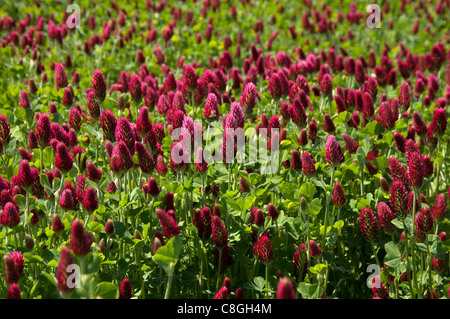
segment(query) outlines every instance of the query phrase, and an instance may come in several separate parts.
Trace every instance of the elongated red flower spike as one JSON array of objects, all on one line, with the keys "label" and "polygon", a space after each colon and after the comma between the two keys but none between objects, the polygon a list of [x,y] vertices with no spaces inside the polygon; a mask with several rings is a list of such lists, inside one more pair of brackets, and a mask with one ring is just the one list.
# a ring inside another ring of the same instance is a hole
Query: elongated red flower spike
[{"label": "elongated red flower spike", "polygon": [[176,220],[174,219],[172,215],[169,214],[165,211],[163,209],[157,208],[155,212],[160,221],[161,227],[162,227],[163,235],[167,238],[165,239],[169,239],[181,233],[181,230],[178,225]]},{"label": "elongated red flower spike", "polygon": [[119,290],[119,299],[131,299],[132,295],[132,288],[128,278],[124,278],[121,283]]},{"label": "elongated red flower spike", "polygon": [[70,245],[75,255],[79,256],[83,256],[91,251],[92,239],[92,234],[85,231],[82,222],[77,218],[72,222],[70,241]]},{"label": "elongated red flower spike", "polygon": [[407,156],[408,172],[407,170],[409,184],[412,189],[416,192],[420,189],[423,183],[424,177],[424,166],[422,157],[420,153],[418,152],[412,152],[408,159],[408,154]]},{"label": "elongated red flower spike", "polygon": [[211,224],[212,230],[212,235],[213,241],[215,245],[218,249],[223,249],[228,243],[228,234],[223,222],[220,219],[217,215],[213,215]]},{"label": "elongated red flower spike", "polygon": [[282,85],[279,77],[277,73],[275,71],[270,77],[269,82],[269,86],[268,88],[273,100],[277,101],[282,97],[283,91]]},{"label": "elongated red flower spike", "polygon": [[[70,249],[64,246],[63,246],[61,250],[61,257],[60,261],[58,265],[56,276],[57,282],[57,287],[58,291],[63,292],[70,292],[74,290],[75,285],[69,287],[69,283],[67,282],[68,278],[71,274],[66,267],[75,263],[74,262]],[[71,284],[75,284],[72,281]]]},{"label": "elongated red flower spike", "polygon": [[442,192],[436,195],[436,196],[432,213],[432,217],[434,221],[439,222],[443,221],[445,217],[446,213],[447,203],[445,196]]},{"label": "elongated red flower spike", "polygon": [[99,203],[98,202],[97,193],[95,189],[91,186],[86,187],[86,192],[82,203],[85,210],[90,213],[94,212],[98,207]]},{"label": "elongated red flower spike", "polygon": [[333,203],[336,207],[338,209],[342,208],[346,201],[346,198],[342,187],[340,183],[336,183],[334,184],[333,199]]},{"label": "elongated red flower spike", "polygon": [[324,74],[319,84],[322,92],[325,96],[330,97],[332,96],[332,92],[333,88],[332,79],[330,75],[328,74]]},{"label": "elongated red flower spike", "polygon": [[70,110],[69,117],[69,123],[70,127],[74,129],[77,133],[80,129],[82,124],[82,117],[80,112],[77,108],[73,108]]},{"label": "elongated red flower spike", "polygon": [[378,111],[379,117],[380,115],[381,123],[383,128],[389,130],[394,128],[396,120],[397,119],[392,111],[391,107],[388,102],[382,102],[380,106]]},{"label": "elongated red flower spike", "polygon": [[228,288],[224,286],[222,286],[215,295],[212,299],[228,299],[229,293]]},{"label": "elongated red flower spike", "polygon": [[328,133],[334,133],[336,129],[335,125],[330,115],[331,114],[325,113],[324,115],[324,119],[323,130]]},{"label": "elongated red flower spike", "polygon": [[[308,142],[308,135],[306,129],[302,129],[300,132],[299,136],[298,141],[301,146],[305,146]],[[287,133],[285,129],[284,128],[282,131],[284,130],[285,133]],[[281,142],[283,140],[280,140],[280,141]],[[285,139],[284,137],[283,141]],[[281,136],[279,137],[281,138]]]},{"label": "elongated red flower spike", "polygon": [[322,252],[321,248],[318,245],[316,241],[311,239],[309,242],[310,256],[313,257],[317,258],[321,256]]},{"label": "elongated red flower spike", "polygon": [[396,230],[396,226],[392,223],[392,221],[395,217],[390,208],[385,202],[379,202],[377,206],[377,213],[380,220],[380,223],[385,233],[391,234]]},{"label": "elongated red flower spike", "polygon": [[104,76],[101,70],[96,69],[93,74],[92,81],[91,80],[93,90],[95,94],[95,96],[97,100],[100,105],[105,100],[107,88]]},{"label": "elongated red flower spike", "polygon": [[400,180],[394,180],[391,185],[390,194],[390,205],[392,208],[395,217],[397,218],[406,216],[408,212],[408,194],[403,184]]},{"label": "elongated red flower spike", "polygon": [[410,106],[410,88],[408,83],[406,82],[402,82],[398,98],[400,107],[404,111],[402,112],[406,112]]},{"label": "elongated red flower spike", "polygon": [[291,168],[297,171],[303,170],[302,169],[302,161],[301,156],[298,150],[293,148],[292,153]]},{"label": "elongated red flower spike", "polygon": [[123,142],[127,147],[131,155],[134,154],[135,150],[135,143],[136,139],[132,127],[130,123],[126,117],[123,117],[118,120],[115,132],[115,136],[116,140],[118,143]]},{"label": "elongated red flower spike", "polygon": [[58,92],[59,90],[59,89],[67,87],[68,83],[68,80],[64,65],[65,64],[59,63],[58,62],[55,66],[54,73],[56,88]]},{"label": "elongated red flower spike", "polygon": [[16,283],[13,283],[8,289],[6,297],[6,299],[22,299],[21,296],[21,291],[19,287]]},{"label": "elongated red flower spike", "polygon": [[138,118],[137,119],[136,124],[136,128],[141,138],[145,138],[150,132],[152,129],[152,125],[151,121],[149,117],[148,108],[145,106],[140,109]]},{"label": "elongated red flower spike", "polygon": [[432,213],[429,207],[423,207],[420,211],[420,213],[415,215],[415,224],[417,232],[416,233],[417,236],[419,241],[423,241],[425,238],[426,234],[430,232],[432,230],[434,221],[433,218]]},{"label": "elongated red flower spike", "polygon": [[100,123],[103,133],[103,140],[106,141],[114,142],[116,141],[115,134],[117,124],[117,120],[115,116],[111,110],[105,109],[104,109],[100,117]]},{"label": "elongated red flower spike", "polygon": [[303,151],[302,154],[302,172],[309,178],[311,178],[315,176],[316,172],[315,163],[314,159],[307,151]]},{"label": "elongated red flower spike", "polygon": [[273,203],[269,203],[267,206],[268,214],[268,216],[272,218],[273,220],[277,220],[279,216],[279,212],[278,210]]},{"label": "elongated red flower spike", "polygon": [[27,91],[21,91],[20,97],[19,106],[23,108],[28,109],[30,108],[30,100]]},{"label": "elongated red flower spike", "polygon": [[[245,116],[243,111],[239,103],[237,102],[232,102],[230,108],[230,114],[232,114],[236,121],[237,127],[242,128],[244,127],[245,121]],[[269,138],[270,137],[270,133],[268,133]]]},{"label": "elongated red flower spike", "polygon": [[298,98],[295,98],[292,107],[291,105],[292,112],[290,115],[291,120],[300,128],[304,128],[306,124],[307,118],[307,117],[304,106],[303,106]]},{"label": "elongated red flower spike", "polygon": [[430,125],[432,132],[433,137],[437,138],[441,138],[444,134],[446,130],[447,126],[447,117],[446,112],[444,108],[436,108],[434,111],[433,118],[430,124]]},{"label": "elongated red flower spike", "polygon": [[[64,231],[64,225],[61,220],[60,216],[58,214],[54,214],[52,218],[52,229],[54,232],[58,234]],[[71,191],[69,190],[65,190],[69,192]]]},{"label": "elongated red flower spike", "polygon": [[156,180],[154,177],[152,177],[149,179],[148,186],[148,193],[153,197],[155,197],[159,195],[160,191],[160,189]]},{"label": "elongated red flower spike", "polygon": [[360,60],[355,60],[355,68],[354,72],[356,83],[358,83],[361,87],[363,83],[364,85],[365,79],[365,73],[363,65]]},{"label": "elongated red flower spike", "polygon": [[279,281],[277,288],[276,299],[297,299],[297,298],[293,285],[291,281],[288,277],[281,277]]},{"label": "elongated red flower spike", "polygon": [[62,172],[66,174],[67,173],[71,170],[73,165],[73,161],[72,157],[71,157],[68,149],[64,143],[60,142],[57,145],[56,149],[55,162],[55,166]]},{"label": "elongated red flower spike", "polygon": [[154,169],[156,165],[156,164],[152,156],[141,142],[136,141],[135,144],[135,152],[137,155],[139,163],[140,168],[143,173],[147,174],[151,173]]},{"label": "elongated red flower spike", "polygon": [[365,207],[361,209],[359,220],[361,233],[365,238],[365,239],[369,241],[373,241],[377,238],[378,232],[378,223],[376,218],[372,211],[369,207]]},{"label": "elongated red flower spike", "polygon": [[372,282],[373,284],[372,289],[373,299],[388,299],[389,297],[389,290],[384,283],[380,280],[378,280],[379,284],[379,286],[378,288],[375,284],[376,282],[376,278],[374,277]]},{"label": "elongated red flower spike", "polygon": [[244,113],[247,117],[251,117],[256,103],[257,93],[255,85],[251,82],[250,82],[245,85],[240,98],[239,101]]},{"label": "elongated red flower spike", "polygon": [[337,94],[334,98],[336,105],[338,114],[342,113],[342,112],[346,111],[346,107],[344,101],[342,97],[338,95]]},{"label": "elongated red flower spike", "polygon": [[204,108],[203,114],[205,118],[209,121],[214,121],[218,119],[220,115],[220,113],[218,107],[218,103],[217,96],[213,93],[209,93],[206,99],[206,102]]},{"label": "elongated red flower spike", "polygon": [[339,166],[339,165],[345,161],[344,155],[341,150],[341,146],[340,145],[337,141],[334,135],[329,135],[326,142],[325,157],[326,161],[331,165],[335,167]]},{"label": "elongated red flower spike", "polygon": [[210,209],[207,207],[203,207],[203,209],[196,209],[194,213],[193,222],[194,226],[196,226],[198,230],[198,237],[204,241],[208,240],[211,236],[212,232],[212,227],[211,225],[212,217]]},{"label": "elongated red flower spike", "polygon": [[74,100],[74,98],[72,90],[68,87],[66,89],[65,87],[63,94],[62,103],[64,107],[68,108],[72,107]]},{"label": "elongated red flower spike", "polygon": [[87,170],[88,178],[93,181],[97,183],[100,181],[102,175],[102,171],[96,167],[94,163],[89,161],[86,166]]},{"label": "elongated red flower spike", "polygon": [[346,133],[342,133],[342,137],[345,143],[345,144],[344,148],[348,150],[350,154],[355,153],[359,147],[359,145],[350,135]]},{"label": "elongated red flower spike", "polygon": [[158,174],[163,175],[165,175],[167,173],[168,169],[167,164],[166,164],[163,156],[162,155],[158,155],[157,158],[157,170]]},{"label": "elongated red flower spike", "polygon": [[74,195],[70,189],[64,189],[61,194],[59,205],[62,209],[66,211],[73,210],[75,206],[74,197]]},{"label": "elongated red flower spike", "polygon": [[394,157],[390,157],[388,160],[388,164],[389,170],[391,174],[391,178],[395,181],[399,181],[405,185],[408,186],[408,181],[409,183],[407,171],[403,165]]},{"label": "elongated red flower spike", "polygon": [[197,150],[196,154],[195,163],[196,168],[199,173],[203,173],[207,171],[208,169],[208,164],[205,159],[204,157],[203,148],[201,147],[200,146]]},{"label": "elongated red flower spike", "polygon": [[28,191],[31,191],[31,187],[33,186],[34,182],[34,177],[31,171],[31,168],[29,164],[28,160],[24,159],[20,162],[19,169],[17,174],[17,178],[16,180],[18,185],[22,188]]},{"label": "elongated red flower spike", "polygon": [[405,147],[406,139],[402,134],[398,132],[394,132],[393,137],[397,148],[400,152],[404,153],[405,151]]},{"label": "elongated red flower spike", "polygon": [[273,248],[270,241],[269,237],[264,235],[261,235],[258,240],[254,245],[253,252],[256,257],[264,264],[267,265],[272,262],[273,258]]},{"label": "elongated red flower spike", "polygon": [[[1,114],[0,115],[0,139],[2,140],[4,148],[10,141],[11,136],[10,133],[10,126],[8,121],[5,115]],[[42,117],[43,116],[39,117],[42,118]]]},{"label": "elongated red flower spike", "polygon": [[[296,251],[293,256],[294,269],[294,273],[295,277],[301,278],[302,280],[304,279],[306,275],[308,270],[307,267],[307,261],[306,246],[304,243],[300,243],[302,244],[299,244]],[[300,277],[298,276],[301,275]]]}]

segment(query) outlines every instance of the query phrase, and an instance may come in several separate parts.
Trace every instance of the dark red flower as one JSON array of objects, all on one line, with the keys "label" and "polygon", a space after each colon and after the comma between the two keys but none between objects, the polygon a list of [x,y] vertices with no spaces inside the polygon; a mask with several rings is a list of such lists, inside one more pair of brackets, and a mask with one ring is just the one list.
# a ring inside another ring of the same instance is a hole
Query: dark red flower
[{"label": "dark red flower", "polygon": [[223,285],[212,299],[227,299],[229,295],[229,292],[227,287],[224,286]]},{"label": "dark red flower", "polygon": [[8,226],[6,227],[12,228],[16,227],[20,222],[20,216],[18,210],[18,208],[12,203],[14,202],[7,202],[4,206],[3,211],[0,215],[0,223],[4,226]]},{"label": "dark red flower", "polygon": [[6,299],[21,299],[21,292],[19,287],[17,284],[13,283],[8,289],[6,297]]},{"label": "dark red flower", "polygon": [[303,170],[302,169],[302,161],[301,156],[298,150],[297,149],[293,149],[292,151],[292,155],[291,168],[297,171]]},{"label": "dark red flower", "polygon": [[272,218],[273,220],[277,220],[279,216],[279,212],[278,210],[273,203],[269,203],[267,206],[268,212],[268,216]]},{"label": "dark red flower", "polygon": [[276,299],[297,299],[297,297],[292,283],[290,279],[286,277],[282,277],[279,281],[277,288]]},{"label": "dark red flower", "polygon": [[73,165],[73,161],[72,157],[71,157],[68,149],[64,143],[60,142],[57,145],[56,149],[55,162],[55,166],[62,172],[66,174],[67,173],[71,170]]},{"label": "dark red flower", "polygon": [[32,174],[30,165],[29,164],[28,160],[24,159],[20,162],[20,163],[17,175],[17,179],[16,180],[18,185],[22,188],[28,191],[31,191],[31,187],[32,187],[35,181],[35,176]]},{"label": "dark red flower", "polygon": [[330,115],[331,114],[325,113],[324,116],[324,121],[323,128],[325,132],[330,133],[334,133],[336,129],[336,128],[332,119]]},{"label": "dark red flower", "polygon": [[75,206],[74,197],[74,195],[70,189],[64,189],[61,194],[59,204],[62,209],[66,211],[71,210],[73,210]]},{"label": "dark red flower", "polygon": [[408,212],[408,194],[403,184],[400,180],[394,180],[391,185],[390,194],[390,205],[392,208],[395,217],[405,217]]},{"label": "dark red flower", "polygon": [[193,222],[194,226],[198,228],[198,237],[204,241],[208,240],[211,236],[212,232],[211,221],[212,221],[212,217],[210,209],[207,207],[203,207],[203,209],[201,209],[197,208],[194,213]]},{"label": "dark red flower", "polygon": [[273,258],[273,249],[270,240],[268,236],[262,235],[254,245],[253,252],[256,257],[264,264],[266,265],[272,262]]},{"label": "dark red flower", "polygon": [[30,100],[27,91],[21,91],[20,98],[19,106],[26,109],[30,108]]},{"label": "dark red flower", "polygon": [[433,220],[440,222],[444,220],[446,213],[447,202],[444,194],[440,193],[441,194],[437,194],[435,200],[433,209],[432,214]]},{"label": "dark red flower", "polygon": [[163,209],[157,208],[155,212],[160,221],[161,227],[162,225],[163,234],[167,239],[171,238],[177,235],[182,232],[181,231],[178,225],[176,220],[174,219],[172,215],[169,214],[165,211]]},{"label": "dark red flower", "polygon": [[131,155],[133,155],[135,151],[135,145],[136,137],[130,123],[126,117],[123,117],[118,120],[117,125],[115,131],[115,136],[116,140],[118,143],[123,142],[127,147]]},{"label": "dark red flower", "polygon": [[404,112],[407,111],[410,105],[410,88],[408,83],[406,82],[402,82],[398,98],[400,107],[401,107]]},{"label": "dark red flower", "polygon": [[389,234],[393,233],[396,229],[396,226],[391,223],[391,222],[395,217],[390,208],[385,202],[379,202],[377,206],[377,213],[380,220],[380,223],[384,231]]},{"label": "dark red flower", "polygon": [[333,203],[339,210],[345,204],[346,200],[346,198],[344,192],[340,183],[336,183],[334,184],[333,199]]},{"label": "dark red flower", "polygon": [[119,299],[131,299],[132,295],[132,290],[131,285],[128,278],[124,278],[121,283],[119,290]]},{"label": "dark red flower", "polygon": [[345,147],[351,154],[356,152],[359,147],[359,145],[350,135],[346,133],[342,133],[342,137],[343,137],[345,143]]},{"label": "dark red flower", "polygon": [[98,202],[97,193],[95,189],[91,186],[86,187],[86,192],[82,203],[85,210],[90,213],[94,212],[98,207],[99,203]]},{"label": "dark red flower", "polygon": [[318,246],[317,242],[311,239],[309,242],[310,255],[311,257],[315,257],[317,258],[321,256],[322,252],[321,248]]},{"label": "dark red flower", "polygon": [[221,249],[227,245],[228,241],[228,234],[225,227],[223,223],[218,216],[214,215],[212,218],[212,224],[211,222],[212,228],[212,233],[213,241],[214,243],[217,248]]},{"label": "dark red flower", "polygon": [[372,211],[369,207],[365,207],[361,209],[359,221],[360,225],[360,229],[362,234],[365,238],[365,239],[369,241],[373,241],[377,238],[378,230],[378,223],[376,218]]},{"label": "dark red flower", "polygon": [[91,251],[92,239],[92,234],[85,231],[82,222],[77,218],[72,222],[70,241],[70,245],[75,255],[79,256],[83,256]]},{"label": "dark red flower", "polygon": [[345,158],[344,159],[344,154],[342,153],[340,144],[337,141],[334,135],[329,135],[326,142],[325,158],[327,162],[331,165],[335,167],[339,165],[344,162]]},{"label": "dark red flower", "polygon": [[309,178],[311,178],[315,176],[316,172],[315,163],[314,159],[307,151],[303,151],[302,154],[302,172]]},{"label": "dark red flower", "polygon": [[[61,220],[60,216],[58,214],[54,214],[52,218],[52,228],[54,232],[58,234],[64,230],[64,225]],[[71,191],[69,190],[65,190],[69,192]]]},{"label": "dark red flower", "polygon": [[99,103],[103,103],[106,97],[106,92],[107,88],[104,76],[101,70],[96,69],[94,72],[92,80],[92,87],[95,94],[95,97],[98,102]]}]

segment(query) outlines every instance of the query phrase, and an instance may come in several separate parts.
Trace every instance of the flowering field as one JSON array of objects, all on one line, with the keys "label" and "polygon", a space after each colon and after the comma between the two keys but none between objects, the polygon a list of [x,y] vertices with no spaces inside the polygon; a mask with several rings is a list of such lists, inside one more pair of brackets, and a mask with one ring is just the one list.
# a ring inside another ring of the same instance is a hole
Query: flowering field
[{"label": "flowering field", "polygon": [[260,0],[112,1],[11,1],[0,9],[0,275],[0,298],[17,299],[103,298],[108,299],[313,299],[317,298],[360,299],[448,299],[450,292],[449,226],[450,176],[449,140],[450,84],[450,1],[387,1],[367,11],[368,1],[264,1]]}]

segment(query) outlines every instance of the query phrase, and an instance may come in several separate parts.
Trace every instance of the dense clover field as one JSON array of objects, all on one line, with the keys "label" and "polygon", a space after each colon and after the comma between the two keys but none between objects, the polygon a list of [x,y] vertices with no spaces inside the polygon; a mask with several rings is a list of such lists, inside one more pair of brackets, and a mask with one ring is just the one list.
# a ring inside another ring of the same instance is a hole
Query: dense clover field
[{"label": "dense clover field", "polygon": [[290,299],[336,298],[341,299],[449,299],[450,290],[449,225],[450,178],[449,136],[450,88],[450,1],[381,1],[367,12],[368,1],[204,0],[166,1],[16,1],[0,7],[0,298],[17,299],[103,298],[108,299]]}]

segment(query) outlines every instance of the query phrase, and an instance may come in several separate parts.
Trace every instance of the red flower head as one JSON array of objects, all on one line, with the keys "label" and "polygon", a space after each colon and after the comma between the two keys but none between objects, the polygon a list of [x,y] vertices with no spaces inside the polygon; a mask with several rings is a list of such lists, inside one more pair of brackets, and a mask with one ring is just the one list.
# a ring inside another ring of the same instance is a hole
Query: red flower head
[{"label": "red flower head", "polygon": [[334,135],[329,135],[326,142],[325,158],[327,162],[331,165],[335,167],[339,166],[339,165],[345,161],[344,155],[341,150],[341,146],[340,145],[337,141]]},{"label": "red flower head", "polygon": [[398,98],[400,107],[401,107],[404,112],[407,111],[410,105],[410,88],[408,83],[406,82],[402,82]]},{"label": "red flower head", "polygon": [[119,290],[119,299],[131,299],[132,295],[132,289],[128,278],[124,278],[121,283]]},{"label": "red flower head", "polygon": [[390,205],[392,208],[395,217],[405,217],[408,212],[408,194],[403,184],[400,180],[396,180],[391,184],[390,195]]},{"label": "red flower head", "polygon": [[160,191],[160,189],[156,180],[154,177],[152,177],[149,179],[148,186],[148,193],[153,197],[155,197],[159,195]]},{"label": "red flower head", "polygon": [[10,284],[16,283],[18,282],[23,273],[23,269],[25,264],[23,256],[21,252],[12,252],[8,255],[5,255],[4,258],[5,266],[6,280],[7,284],[12,285]]},{"label": "red flower head", "polygon": [[356,60],[355,63],[355,79],[357,83],[361,86],[365,81],[365,73],[363,65],[360,60]]},{"label": "red flower head", "polygon": [[154,170],[155,166],[155,162],[152,156],[148,151],[146,147],[140,142],[136,141],[135,146],[135,151],[137,155],[139,163],[139,167],[141,168],[142,172],[147,174],[152,172]]},{"label": "red flower head", "polygon": [[135,148],[135,144],[136,138],[134,132],[130,123],[126,117],[123,117],[118,120],[115,132],[115,137],[117,142],[124,142],[127,147],[131,155],[134,154]]},{"label": "red flower head", "polygon": [[0,223],[4,226],[8,226],[6,227],[12,228],[16,227],[20,222],[20,216],[16,207],[13,203],[14,202],[7,202],[4,206],[3,211],[0,216]]},{"label": "red flower head", "polygon": [[63,106],[64,106],[67,108],[72,107],[74,98],[72,90],[69,88],[65,88],[64,91],[62,101]]},{"label": "red flower head", "polygon": [[316,172],[315,163],[314,159],[307,151],[303,151],[302,154],[302,170],[305,175],[309,178],[311,178],[315,176]]},{"label": "red flower head", "polygon": [[30,108],[30,100],[27,91],[21,91],[20,98],[19,106],[26,109]]},{"label": "red flower head", "polygon": [[390,190],[390,186],[387,181],[385,177],[381,176],[380,178],[380,182],[381,188],[382,188],[384,192],[389,192]]},{"label": "red flower head", "polygon": [[447,121],[446,110],[443,108],[435,108],[434,113],[432,121],[430,124],[433,136],[433,137],[437,138],[441,138],[444,134],[446,130],[447,126]]},{"label": "red flower head", "polygon": [[371,209],[367,207],[365,207],[361,210],[359,219],[361,232],[367,241],[373,241],[377,238],[378,230],[378,223],[376,218]]},{"label": "red flower head", "polygon": [[406,140],[401,133],[397,132],[394,132],[393,137],[397,148],[400,152],[404,153],[405,151],[405,146]]},{"label": "red flower head", "polygon": [[134,74],[131,78],[131,80],[129,86],[129,93],[130,91],[132,101],[137,105],[142,101],[142,83],[140,78],[138,75]]},{"label": "red flower head", "polygon": [[345,144],[345,149],[347,149],[351,154],[356,152],[359,147],[359,145],[350,135],[346,133],[342,133],[342,136],[344,140]]},{"label": "red flower head", "polygon": [[213,93],[209,93],[206,99],[206,101],[203,113],[205,118],[210,121],[212,121],[217,120],[220,114],[218,107],[218,101],[216,95]]},{"label": "red flower head", "polygon": [[320,86],[323,94],[326,96],[331,97],[333,88],[332,80],[331,76],[327,73],[328,74],[324,74],[320,82]]},{"label": "red flower head", "polygon": [[330,115],[331,114],[326,113],[325,115],[324,113],[324,119],[323,130],[328,133],[334,133],[336,129],[336,128],[332,119]]},{"label": "red flower head", "polygon": [[[300,128],[304,128],[306,125],[307,117],[304,106],[302,104],[298,98],[295,98],[292,107],[292,112],[290,115],[291,118],[294,123],[295,124]],[[310,131],[311,129],[311,122],[310,124]],[[310,134],[310,139],[311,137],[311,132]]]},{"label": "red flower head", "polygon": [[316,241],[312,240],[310,240],[309,243],[310,255],[311,257],[315,257],[317,258],[321,256],[322,252],[321,248],[318,245]]},{"label": "red flower head", "polygon": [[[2,140],[3,146],[6,146],[9,142],[11,137],[10,132],[10,126],[8,121],[5,115],[1,114],[0,115],[0,139]],[[39,117],[42,118],[42,115]]]},{"label": "red flower head", "polygon": [[137,119],[136,126],[136,128],[139,134],[142,138],[144,138],[149,134],[152,129],[152,125],[151,121],[149,117],[148,108],[144,106],[140,110],[139,115]]},{"label": "red flower head", "polygon": [[17,284],[13,283],[8,289],[6,299],[21,299],[21,292],[19,287]]},{"label": "red flower head", "polygon": [[254,245],[253,252],[256,257],[258,257],[261,262],[266,265],[272,262],[273,258],[273,249],[270,240],[268,236],[262,235]]},{"label": "red flower head", "polygon": [[104,109],[100,117],[100,122],[103,132],[103,140],[106,141],[114,142],[116,140],[115,137],[115,133],[117,124],[117,120],[113,112],[107,109]]},{"label": "red flower head", "polygon": [[96,69],[94,72],[92,80],[92,85],[95,96],[98,102],[99,103],[103,103],[106,97],[106,92],[107,88],[104,76],[101,70]]},{"label": "red flower head", "polygon": [[245,85],[243,90],[242,95],[239,100],[241,106],[246,116],[251,117],[252,113],[253,113],[253,109],[255,106],[257,93],[255,85],[251,82],[250,82]]},{"label": "red flower head", "polygon": [[208,240],[211,236],[212,232],[211,221],[212,221],[212,217],[210,209],[207,207],[203,207],[202,211],[199,208],[195,210],[194,214],[193,221],[194,226],[198,228],[198,237],[204,241]]},{"label": "red flower head", "polygon": [[279,216],[279,212],[273,203],[269,203],[267,206],[268,212],[268,216],[272,218],[273,220],[277,220]]},{"label": "red flower head", "polygon": [[[389,297],[389,290],[380,279],[379,282],[380,286],[378,287],[375,286],[377,285],[373,285],[372,288],[373,299],[388,299]],[[376,278],[374,276],[373,281],[374,284],[376,282]]]},{"label": "red flower head", "polygon": [[176,220],[174,219],[172,215],[169,214],[165,211],[163,209],[157,208],[155,212],[160,221],[161,227],[162,225],[163,235],[168,239],[181,233],[181,231],[178,225]]},{"label": "red flower head", "polygon": [[340,183],[335,183],[334,186],[333,199],[333,203],[339,210],[345,204],[346,200],[346,198],[344,192]]},{"label": "red flower head", "polygon": [[[308,142],[308,137],[306,129],[302,129],[300,132],[299,136],[298,141],[301,146],[305,146]],[[285,128],[284,130],[283,128],[282,132],[287,133]],[[284,137],[283,140],[287,138],[285,137]],[[281,139],[280,142],[282,141]]]},{"label": "red flower head", "polygon": [[430,232],[433,227],[434,220],[433,219],[431,210],[427,207],[425,207],[421,209],[420,213],[415,215],[415,224],[417,231],[417,236],[420,241],[424,240],[426,234]]},{"label": "red flower head", "polygon": [[[52,218],[52,228],[54,232],[58,234],[62,232],[64,229],[64,225],[61,220],[60,216],[58,214],[54,214]],[[65,190],[69,192],[71,191],[69,190]]]},{"label": "red flower head", "polygon": [[199,147],[197,150],[196,154],[195,163],[197,171],[203,174],[204,173],[208,170],[208,163],[206,162],[204,153],[202,147]]},{"label": "red flower head", "polygon": [[377,213],[380,220],[380,223],[384,231],[389,234],[393,233],[396,229],[396,228],[391,222],[395,217],[388,205],[384,202],[379,202],[377,206]]},{"label": "red flower head", "polygon": [[334,97],[337,109],[338,114],[343,112],[346,111],[346,107],[344,101],[342,97],[338,95],[337,95]]},{"label": "red flower head", "polygon": [[76,108],[72,108],[70,111],[69,116],[69,124],[71,128],[73,128],[77,133],[80,129],[82,124],[82,119],[80,111]]},{"label": "red flower head", "polygon": [[75,255],[79,256],[83,256],[91,251],[92,239],[92,234],[85,232],[82,222],[77,218],[72,222],[71,232],[70,245]]},{"label": "red flower head", "polygon": [[111,159],[111,170],[115,173],[120,175],[124,173],[132,168],[134,164],[132,158],[132,157],[128,148],[124,142],[118,142],[118,143],[113,149]]},{"label": "red flower head", "polygon": [[269,82],[269,88],[268,88],[271,94],[272,98],[276,101],[277,101],[282,97],[283,91],[282,85],[279,78],[278,74],[275,71],[271,76]]},{"label": "red flower head", "polygon": [[395,182],[396,180],[406,185],[408,185],[408,178],[407,171],[399,161],[394,157],[390,157],[388,160],[389,165],[389,169],[391,173],[391,177]]},{"label": "red flower head", "polygon": [[212,229],[212,233],[213,241],[216,247],[220,249],[226,246],[228,242],[228,235],[225,227],[223,223],[218,216],[217,217],[216,215],[212,217],[212,224],[211,222]]},{"label": "red flower head", "polygon": [[[237,102],[232,102],[230,108],[230,114],[232,114],[236,121],[237,127],[242,128],[244,127],[245,121],[245,117],[241,107],[239,103]],[[269,138],[270,137],[270,133],[268,133]]]},{"label": "red flower head", "polygon": [[68,149],[64,143],[60,142],[57,145],[56,149],[55,162],[55,166],[63,173],[68,173],[72,168],[73,164],[73,160],[70,154]]},{"label": "red flower head", "polygon": [[[412,188],[414,190],[417,192],[421,187],[423,182],[425,170],[424,172],[424,166],[422,157],[420,153],[415,151],[413,152],[412,152],[408,160],[408,152],[407,155],[408,172],[407,170],[409,184]],[[410,141],[412,140],[407,140]]]},{"label": "red flower head", "polygon": [[229,295],[229,291],[227,287],[226,286],[222,286],[216,294],[212,299],[227,299]]},{"label": "red flower head", "polygon": [[379,116],[380,116],[382,127],[389,130],[389,129],[393,129],[395,125],[395,123],[397,119],[394,114],[388,102],[382,102],[380,106],[378,112]]},{"label": "red flower head", "polygon": [[298,150],[297,149],[293,149],[292,151],[292,155],[291,168],[297,171],[303,170],[302,169],[302,161],[301,156]]},{"label": "red flower head", "polygon": [[168,168],[164,160],[164,157],[162,155],[158,155],[157,160],[157,170],[158,174],[163,175],[167,174]]},{"label": "red flower head", "polygon": [[29,166],[28,160],[24,159],[20,162],[19,169],[17,174],[17,178],[16,180],[18,185],[22,188],[26,190],[31,191],[31,187],[32,187],[35,181],[34,175],[32,174],[30,164]]},{"label": "red flower head", "polygon": [[87,212],[91,213],[95,211],[98,207],[98,202],[97,193],[95,189],[91,186],[86,187],[86,191],[85,195],[83,199],[83,207]]},{"label": "red flower head", "polygon": [[282,277],[279,281],[277,289],[276,298],[277,299],[297,299],[295,291],[292,283],[290,279],[286,277]]},{"label": "red flower head", "polygon": [[74,195],[70,189],[64,189],[61,194],[59,204],[62,209],[66,211],[73,210],[75,206],[74,197]]},{"label": "red flower head", "polygon": [[432,216],[434,221],[440,222],[444,220],[446,213],[447,202],[444,194],[441,193],[436,196],[433,209]]},{"label": "red flower head", "polygon": [[89,179],[97,183],[100,181],[102,175],[102,171],[96,167],[94,163],[89,161],[86,166]]},{"label": "red flower head", "polygon": [[55,65],[54,74],[57,92],[61,88],[65,88],[68,84],[68,80],[64,65],[65,64],[59,63]]}]

